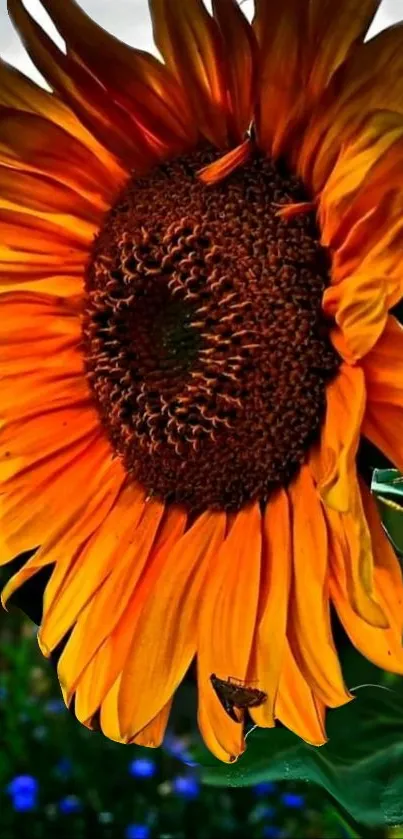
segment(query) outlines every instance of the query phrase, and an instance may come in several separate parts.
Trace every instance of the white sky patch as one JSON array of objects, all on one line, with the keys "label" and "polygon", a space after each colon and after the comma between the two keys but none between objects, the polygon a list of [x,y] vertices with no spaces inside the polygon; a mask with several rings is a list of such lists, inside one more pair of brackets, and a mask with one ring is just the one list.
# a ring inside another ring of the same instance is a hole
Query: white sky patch
[{"label": "white sky patch", "polygon": [[[153,43],[152,32],[147,0],[80,0],[80,4],[89,15],[98,23],[117,37],[133,46],[156,53]],[[26,54],[23,47],[16,34],[8,17],[6,0],[0,0],[0,53],[2,57],[39,83],[43,83],[43,79]],[[381,6],[369,33],[370,38],[378,31],[398,21],[403,21],[403,0],[382,0]],[[59,45],[63,44],[39,0],[24,0],[26,7],[36,19]],[[242,7],[247,17],[251,19],[253,12],[253,0],[244,0]],[[207,7],[211,8],[211,0],[205,0]],[[186,0],[177,0],[177,2],[186,2]]]}]

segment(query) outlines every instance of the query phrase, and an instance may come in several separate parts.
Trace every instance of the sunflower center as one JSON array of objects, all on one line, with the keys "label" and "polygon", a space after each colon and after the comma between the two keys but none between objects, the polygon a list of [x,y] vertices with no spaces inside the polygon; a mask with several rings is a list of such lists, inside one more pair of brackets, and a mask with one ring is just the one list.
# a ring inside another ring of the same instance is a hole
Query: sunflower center
[{"label": "sunflower center", "polygon": [[196,511],[208,508],[234,510],[255,499],[264,502],[275,487],[287,484],[305,459],[308,448],[318,435],[324,412],[326,383],[336,374],[340,361],[328,338],[329,327],[321,311],[321,299],[328,282],[328,262],[311,215],[302,214],[287,221],[277,216],[278,205],[307,200],[299,181],[259,154],[219,184],[206,187],[195,173],[219,154],[206,148],[161,165],[144,178],[132,178],[108,215],[94,245],[87,273],[87,305],[84,320],[84,349],[89,380],[106,430],[117,454],[123,459],[127,471],[153,495]]}]

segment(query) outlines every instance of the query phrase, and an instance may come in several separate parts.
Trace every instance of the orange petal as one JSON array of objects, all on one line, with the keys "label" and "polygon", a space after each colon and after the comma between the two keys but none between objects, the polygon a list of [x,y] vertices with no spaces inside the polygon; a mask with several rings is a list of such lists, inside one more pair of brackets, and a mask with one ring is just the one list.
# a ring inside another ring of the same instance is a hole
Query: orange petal
[{"label": "orange petal", "polygon": [[81,65],[85,65],[106,90],[115,103],[134,120],[133,135],[141,131],[147,134],[152,146],[154,138],[157,146],[163,144],[169,147],[193,143],[195,138],[188,105],[179,87],[163,66],[155,57],[142,50],[134,49],[116,38],[99,26],[72,0],[66,0],[63,6],[50,0],[43,0],[43,4],[57,28],[69,47],[69,52],[77,56]]},{"label": "orange petal", "polygon": [[336,163],[320,196],[319,209],[319,221],[322,234],[322,243],[333,248],[337,247],[352,225],[376,205],[383,196],[394,184],[394,179],[401,171],[403,163],[403,120],[401,115],[388,111],[378,111],[365,116],[342,147]]},{"label": "orange petal", "polygon": [[254,24],[262,52],[261,62],[260,99],[258,114],[258,135],[263,148],[276,156],[284,151],[291,134],[292,140],[291,145],[297,146],[299,138],[303,132],[303,125],[314,111],[314,107],[332,77],[345,60],[356,43],[363,39],[381,0],[344,0],[336,6],[332,0],[315,0],[309,3],[303,3],[299,0],[286,0],[280,5],[260,0],[256,0]]},{"label": "orange petal", "polygon": [[385,601],[388,603],[389,611],[393,618],[393,624],[400,639],[403,631],[403,581],[400,563],[383,528],[381,520],[374,497],[363,481],[361,479],[360,486],[363,506],[370,530],[374,555],[376,573],[377,589],[381,591]]},{"label": "orange petal", "polygon": [[[53,89],[57,91],[68,103],[73,111],[83,124],[115,158],[113,175],[116,181],[117,171],[121,173],[135,167],[149,166],[153,159],[145,139],[144,133],[105,90],[104,86],[86,68],[77,58],[72,50],[68,49],[66,54],[59,50],[54,43],[26,10],[21,0],[8,0],[8,10],[30,57]],[[124,166],[116,171],[116,158]]]},{"label": "orange petal", "polygon": [[224,45],[227,67],[231,120],[234,127],[234,139],[236,143],[242,140],[253,119],[257,85],[257,76],[258,48],[255,35],[236,0],[213,0],[213,13],[221,32]]},{"label": "orange petal", "polygon": [[336,378],[326,387],[326,415],[319,443],[312,448],[310,456],[310,466],[316,480],[320,494],[327,505],[345,513],[351,507],[351,481],[355,476],[356,469],[355,462],[360,437],[362,420],[365,408],[365,379],[362,369],[343,363]]},{"label": "orange petal", "polygon": [[197,125],[202,134],[215,145],[221,148],[227,146],[228,132],[227,124],[228,110],[228,82],[225,76],[223,46],[216,21],[211,18],[201,0],[189,0],[185,3],[173,3],[169,0],[149,0],[152,18],[155,44],[161,53],[168,68],[188,95]]},{"label": "orange petal", "polygon": [[151,748],[157,748],[162,744],[165,734],[169,718],[172,705],[172,700],[169,700],[161,711],[129,742],[141,746]]},{"label": "orange petal", "polygon": [[237,513],[235,520],[217,556],[212,558],[208,574],[208,581],[204,589],[199,612],[198,649],[197,655],[199,702],[198,720],[201,732],[210,750],[220,758],[223,749],[227,754],[227,760],[232,760],[245,750],[242,725],[232,720],[222,706],[210,680],[212,673],[225,680],[232,676],[244,681],[247,677],[256,624],[260,582],[260,571],[262,544],[262,525],[259,505],[255,503]]},{"label": "orange petal", "polygon": [[343,357],[351,364],[355,363],[370,351],[379,338],[385,326],[388,314],[388,302],[387,285],[383,277],[357,273],[327,288],[323,294],[322,307],[326,315],[334,318],[344,337],[347,353]]},{"label": "orange petal", "polygon": [[[391,549],[380,536],[381,528],[379,521],[375,523],[373,510],[367,518],[371,528],[372,545],[375,560],[374,579],[375,595],[388,621],[389,628],[379,628],[368,623],[365,618],[358,615],[351,600],[350,591],[342,554],[335,538],[335,531],[329,530],[329,547],[331,559],[330,594],[339,617],[351,641],[358,650],[377,666],[403,675],[403,651],[401,642],[402,612],[400,603],[401,593],[401,579],[398,579],[397,597],[393,590],[393,581],[398,575],[398,570],[389,553]],[[368,497],[364,493],[363,500],[368,515]],[[386,570],[389,565],[391,570]]]},{"label": "orange petal", "polygon": [[297,478],[290,486],[289,491],[293,513],[293,549],[294,571],[289,613],[288,636],[291,648],[302,674],[317,696],[329,707],[335,707],[347,703],[351,698],[345,687],[331,631],[328,591],[328,551],[326,527],[320,502],[308,467],[303,465]]},{"label": "orange petal", "polygon": [[350,53],[354,54],[356,47],[363,40],[380,5],[381,0],[343,0],[335,6],[334,0],[311,0],[308,19],[309,23],[310,45],[312,52],[309,57],[312,64],[308,84],[311,99],[315,99],[326,87],[337,69],[343,64]]},{"label": "orange petal", "polygon": [[[81,410],[86,407],[91,411],[89,389],[84,375],[83,360],[79,345],[81,339],[80,304],[75,296],[63,298],[24,291],[26,292],[3,293],[0,297],[0,312],[2,323],[2,331],[0,335],[0,400],[2,416],[6,423],[16,424],[43,416],[46,423],[52,412],[71,407]],[[98,419],[94,413],[94,428],[98,426]]]},{"label": "orange petal", "polygon": [[366,381],[368,401],[377,402],[398,406],[402,406],[403,400],[403,327],[394,316],[389,315],[383,334],[371,352],[363,361],[363,368]]},{"label": "orange petal", "polygon": [[361,499],[357,478],[354,478],[354,503],[349,511],[345,513],[340,513],[325,505],[324,513],[328,526],[328,533],[331,547],[329,550],[331,574],[337,575],[340,566],[343,570],[343,576],[350,605],[359,617],[372,626],[385,629],[388,625],[388,621],[383,610],[376,599],[374,577],[374,559],[371,538]]},{"label": "orange petal", "polygon": [[72,239],[90,249],[103,216],[103,211],[97,209],[89,202],[70,189],[43,176],[21,172],[4,166],[0,166],[0,207],[9,210],[18,211],[22,210],[38,219],[42,218],[68,231]]},{"label": "orange petal", "polygon": [[305,103],[301,99],[301,90],[305,88],[306,72],[306,64],[301,52],[300,33],[306,33],[306,12],[300,0],[289,0],[281,4],[268,3],[264,0],[255,0],[255,14],[253,25],[260,49],[260,67],[256,126],[259,145],[268,153],[276,156],[281,153],[285,135],[290,125],[294,125],[302,115]]},{"label": "orange petal", "polygon": [[[70,536],[72,540],[70,559],[80,541],[82,530],[91,531],[114,498],[122,479],[120,461],[112,461],[109,444],[100,433],[99,418],[91,403],[83,371],[83,361],[78,347],[81,339],[80,306],[73,298],[65,299],[25,292],[0,295],[2,326],[0,344],[0,400],[3,425],[0,436],[1,456],[0,469],[2,520],[2,561],[7,562],[20,553],[42,545],[41,549],[10,582],[7,589],[10,593],[42,566],[51,562],[49,551],[53,540],[58,535],[58,550],[68,554]],[[64,526],[66,531],[60,540],[60,529]]]},{"label": "orange petal", "polygon": [[[43,648],[54,649],[68,631],[73,626],[84,609],[88,605],[75,637],[79,636],[83,625],[87,623],[87,617],[99,609],[99,603],[103,600],[101,588],[107,586],[113,599],[114,593],[111,589],[111,578],[117,586],[116,576],[118,567],[122,577],[128,574],[128,562],[125,558],[125,552],[133,539],[144,509],[145,494],[141,487],[126,485],[122,489],[111,510],[101,526],[77,556],[73,567],[68,575],[58,575],[56,568],[45,597],[43,618],[39,634],[39,640]],[[90,649],[94,633],[97,635],[97,642],[99,646],[110,631],[106,627],[110,621],[118,622],[119,616],[111,609],[101,628],[98,622],[88,629],[89,636],[85,641],[85,650]],[[75,646],[73,638],[69,642],[69,649]],[[130,585],[125,576],[126,586]]]},{"label": "orange petal", "polygon": [[25,171],[47,176],[68,187],[101,210],[107,210],[119,187],[114,178],[111,178],[105,166],[97,160],[91,152],[62,129],[43,118],[36,115],[22,112],[9,108],[0,110],[0,163]]},{"label": "orange petal", "polygon": [[250,713],[255,723],[260,726],[274,726],[274,711],[285,649],[291,574],[292,549],[291,538],[291,522],[289,501],[286,491],[280,488],[269,500],[266,507],[263,526],[262,567],[262,575],[258,626],[256,636],[256,658],[252,676],[257,679],[259,687],[267,693],[267,701],[259,707],[250,709]]},{"label": "orange petal", "polygon": [[323,704],[315,695],[299,669],[287,641],[284,650],[283,664],[276,703],[276,717],[289,729],[309,744],[317,746],[323,745],[327,740],[325,729],[325,708]]},{"label": "orange petal", "polygon": [[[165,734],[169,718],[173,700],[169,700],[164,707],[156,716],[137,736],[130,740],[121,737],[118,710],[118,698],[120,687],[121,677],[118,677],[103,703],[101,709],[100,720],[101,730],[106,737],[120,743],[132,743],[141,746],[151,748],[157,748],[162,744]],[[80,688],[76,695],[75,712],[78,717],[78,707]]]},{"label": "orange petal", "polygon": [[[137,623],[144,605],[145,584],[136,589],[115,627],[101,645],[90,646],[87,641],[84,652],[80,652],[80,663],[85,669],[83,674],[74,657],[71,661],[72,672],[64,675],[69,688],[68,694],[70,697],[83,678],[91,686],[91,694],[86,698],[89,707],[88,716],[92,715],[105,701],[108,705],[109,692],[115,689],[115,682],[119,677],[119,686],[122,672],[126,663],[131,644],[136,632]],[[186,514],[182,509],[175,507],[168,507],[154,543],[145,572],[148,586],[155,578],[155,567],[159,568],[166,555],[182,536],[186,525]]]},{"label": "orange petal", "polygon": [[21,73],[15,68],[5,62],[0,57],[0,105],[17,109],[26,112],[36,114],[59,126],[74,138],[78,140],[95,154],[105,165],[110,171],[115,172],[117,181],[124,174],[109,151],[102,146],[77,118],[64,102],[59,99],[57,95],[47,92]]},{"label": "orange petal", "polygon": [[[40,294],[49,294],[66,298],[80,296],[83,286],[81,272],[77,265],[73,272],[70,266],[70,273],[63,269],[63,265],[53,266],[49,271],[49,266],[39,271],[28,265],[24,272],[24,263],[12,261],[8,262],[0,260],[0,294],[11,291],[33,291]],[[8,251],[8,256],[12,257],[13,252]],[[21,260],[21,251],[19,255]]]},{"label": "orange petal", "polygon": [[[58,674],[61,682],[69,692],[73,692],[77,685],[87,681],[85,669],[97,651],[113,631],[132,598],[148,562],[159,525],[162,518],[164,507],[159,501],[146,504],[139,524],[135,524],[131,532],[127,532],[109,555],[109,567],[107,576],[81,613],[76,617],[76,607],[74,602],[69,615],[70,620],[76,620],[75,625],[58,663]],[[37,640],[42,644],[43,635],[42,627]],[[52,627],[52,622],[50,617],[48,626]],[[88,701],[92,701],[92,696],[88,696]],[[68,587],[68,579],[64,585]],[[94,712],[95,708],[87,714]]]},{"label": "orange petal", "polygon": [[[142,610],[138,620],[122,679],[119,697],[119,712],[122,736],[134,737],[156,716],[171,697],[184,676],[196,651],[197,614],[202,590],[211,558],[216,556],[224,536],[225,514],[207,512],[201,515],[170,551],[162,555],[160,561],[153,564],[149,577],[144,577],[143,588],[139,587],[137,605],[142,602]],[[133,704],[133,697],[137,692],[141,683],[141,697]]]},{"label": "orange petal", "polygon": [[113,684],[102,703],[100,717],[101,730],[105,736],[114,741],[121,743],[127,743],[128,739],[121,736],[120,726],[118,710],[118,698],[121,682],[121,673]]},{"label": "orange petal", "polygon": [[287,219],[292,218],[300,214],[310,213],[316,211],[316,203],[313,201],[309,201],[303,202],[290,203],[283,205],[279,205],[280,208],[276,211],[275,215],[281,218]]},{"label": "orange petal", "polygon": [[[72,231],[62,227],[46,219],[41,219],[31,214],[0,208],[0,275],[9,274],[10,283],[15,272],[20,275],[24,269],[27,282],[31,275],[56,272],[79,274],[83,276],[86,262],[88,258],[88,246]],[[79,290],[83,291],[83,282]]]},{"label": "orange petal", "polygon": [[204,184],[215,184],[231,174],[236,169],[244,164],[249,158],[253,149],[253,144],[249,138],[240,145],[212,163],[206,166],[197,172],[198,177]]},{"label": "orange petal", "polygon": [[365,213],[351,228],[337,250],[333,252],[332,274],[336,282],[340,282],[346,277],[357,274],[383,278],[387,294],[387,301],[389,308],[396,304],[403,295],[402,267],[403,259],[400,245],[403,231],[403,193],[390,189],[379,201],[377,206]]},{"label": "orange petal", "polygon": [[109,449],[102,440],[93,437],[89,440],[80,440],[58,453],[54,453],[48,462],[27,468],[20,479],[18,475],[2,490],[1,503],[2,531],[1,552],[7,561],[17,555],[41,545],[40,549],[7,584],[2,594],[3,603],[27,580],[43,567],[64,557],[66,566],[70,565],[78,547],[89,538],[108,512],[119,489],[121,479],[120,468],[109,458]]},{"label": "orange petal", "polygon": [[193,144],[197,139],[187,99],[180,87],[157,58],[142,50],[135,49],[120,41],[95,23],[73,0],[67,0],[61,5],[59,0],[43,0],[43,4],[69,48],[102,84],[115,102],[135,120],[136,125],[146,133],[151,143],[151,138],[155,138],[157,148],[160,143],[168,149],[185,147]]},{"label": "orange petal", "polygon": [[[343,626],[352,643],[361,654],[381,669],[403,675],[403,653],[401,645],[392,629],[381,629],[373,626],[364,621],[353,609],[350,603],[345,581],[342,577],[340,567],[330,579],[329,588],[332,601]],[[384,611],[387,612],[386,604],[381,599],[381,605]]]},{"label": "orange petal", "polygon": [[362,433],[382,451],[403,472],[403,445],[402,436],[400,431],[403,417],[403,328],[393,316],[389,316],[384,332],[375,346],[362,362],[367,385],[367,405],[362,429]]},{"label": "orange petal", "polygon": [[362,119],[362,113],[372,113],[380,109],[403,113],[401,83],[403,70],[402,43],[403,28],[399,24],[381,32],[375,37],[356,47],[325,90],[320,102],[304,132],[302,146],[295,157],[299,173],[308,187],[316,194],[322,190],[336,162],[343,144],[353,135]]},{"label": "orange petal", "polygon": [[[4,166],[0,166],[0,187],[1,205],[16,210],[30,211],[38,216],[47,217],[59,224],[59,216],[62,221],[65,216],[74,220],[75,224],[76,234],[80,235],[80,226],[82,222],[86,222],[93,235],[97,230],[103,217],[103,210],[69,188],[45,176],[20,171]],[[74,233],[73,223],[70,227]]]}]

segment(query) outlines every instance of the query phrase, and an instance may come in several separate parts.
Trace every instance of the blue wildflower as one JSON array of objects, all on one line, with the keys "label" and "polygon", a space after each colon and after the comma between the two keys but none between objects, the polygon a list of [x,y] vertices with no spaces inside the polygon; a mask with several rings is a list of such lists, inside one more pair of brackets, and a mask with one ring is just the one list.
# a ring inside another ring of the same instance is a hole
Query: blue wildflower
[{"label": "blue wildflower", "polygon": [[144,824],[131,824],[126,828],[125,833],[125,839],[147,839],[150,835],[150,829],[148,825]]},{"label": "blue wildflower", "polygon": [[143,757],[145,758],[137,758],[132,761],[129,765],[129,773],[134,777],[150,778],[154,776],[156,772],[156,765],[155,761],[149,758]]},{"label": "blue wildflower", "polygon": [[46,713],[53,714],[59,714],[66,711],[66,706],[63,699],[52,698],[46,701],[44,708]]},{"label": "blue wildflower", "polygon": [[58,762],[55,767],[56,773],[60,778],[66,779],[70,777],[72,773],[73,766],[71,760],[67,757],[62,757]]},{"label": "blue wildflower", "polygon": [[179,737],[175,736],[172,732],[168,732],[164,738],[163,747],[165,751],[173,757],[176,758],[184,763],[188,766],[192,767],[198,764],[194,761],[190,752],[183,740]]},{"label": "blue wildflower", "polygon": [[16,777],[7,785],[6,790],[10,795],[12,799],[12,807],[18,812],[29,812],[35,809],[37,802],[37,798],[39,786],[37,779],[29,775],[21,775]]},{"label": "blue wildflower", "polygon": [[256,783],[253,787],[254,793],[258,796],[263,796],[272,794],[276,791],[277,787],[276,783],[272,781],[263,781]]},{"label": "blue wildflower", "polygon": [[198,797],[200,790],[200,785],[196,778],[189,776],[177,776],[173,781],[172,788],[175,793],[181,797],[191,800]]},{"label": "blue wildflower", "polygon": [[284,806],[293,809],[300,809],[304,806],[305,802],[304,796],[298,794],[292,793],[285,793],[281,796],[281,800]]},{"label": "blue wildflower", "polygon": [[24,813],[33,811],[36,807],[37,801],[36,796],[31,794],[26,795],[24,794],[17,794],[12,797],[12,805],[14,810],[18,812]]},{"label": "blue wildflower", "polygon": [[263,828],[263,839],[278,839],[280,838],[282,834],[281,829],[273,825],[268,825]]},{"label": "blue wildflower", "polygon": [[82,805],[80,800],[77,796],[73,795],[68,795],[60,801],[59,805],[59,809],[61,813],[66,814],[74,814],[80,812],[82,808]]},{"label": "blue wildflower", "polygon": [[12,796],[17,795],[30,795],[37,796],[39,785],[37,780],[35,777],[28,775],[16,776],[7,786],[7,790]]}]

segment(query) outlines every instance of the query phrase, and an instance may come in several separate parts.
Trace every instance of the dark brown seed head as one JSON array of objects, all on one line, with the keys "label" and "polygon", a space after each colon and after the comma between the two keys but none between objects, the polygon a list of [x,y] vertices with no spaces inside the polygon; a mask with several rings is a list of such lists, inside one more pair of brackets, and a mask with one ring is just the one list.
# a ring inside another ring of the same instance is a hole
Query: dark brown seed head
[{"label": "dark brown seed head", "polygon": [[84,321],[84,347],[88,377],[103,423],[116,453],[121,457],[128,472],[152,494],[170,502],[182,503],[195,513],[207,508],[235,511],[251,500],[266,501],[274,487],[287,484],[305,459],[308,448],[316,438],[323,418],[326,383],[336,374],[340,361],[328,338],[329,327],[321,312],[321,299],[328,280],[328,262],[312,216],[300,215],[286,221],[275,215],[279,204],[307,200],[299,181],[259,154],[221,183],[206,187],[195,173],[219,154],[206,148],[158,167],[146,177],[131,179],[108,215],[94,245],[87,273],[87,303]]}]

